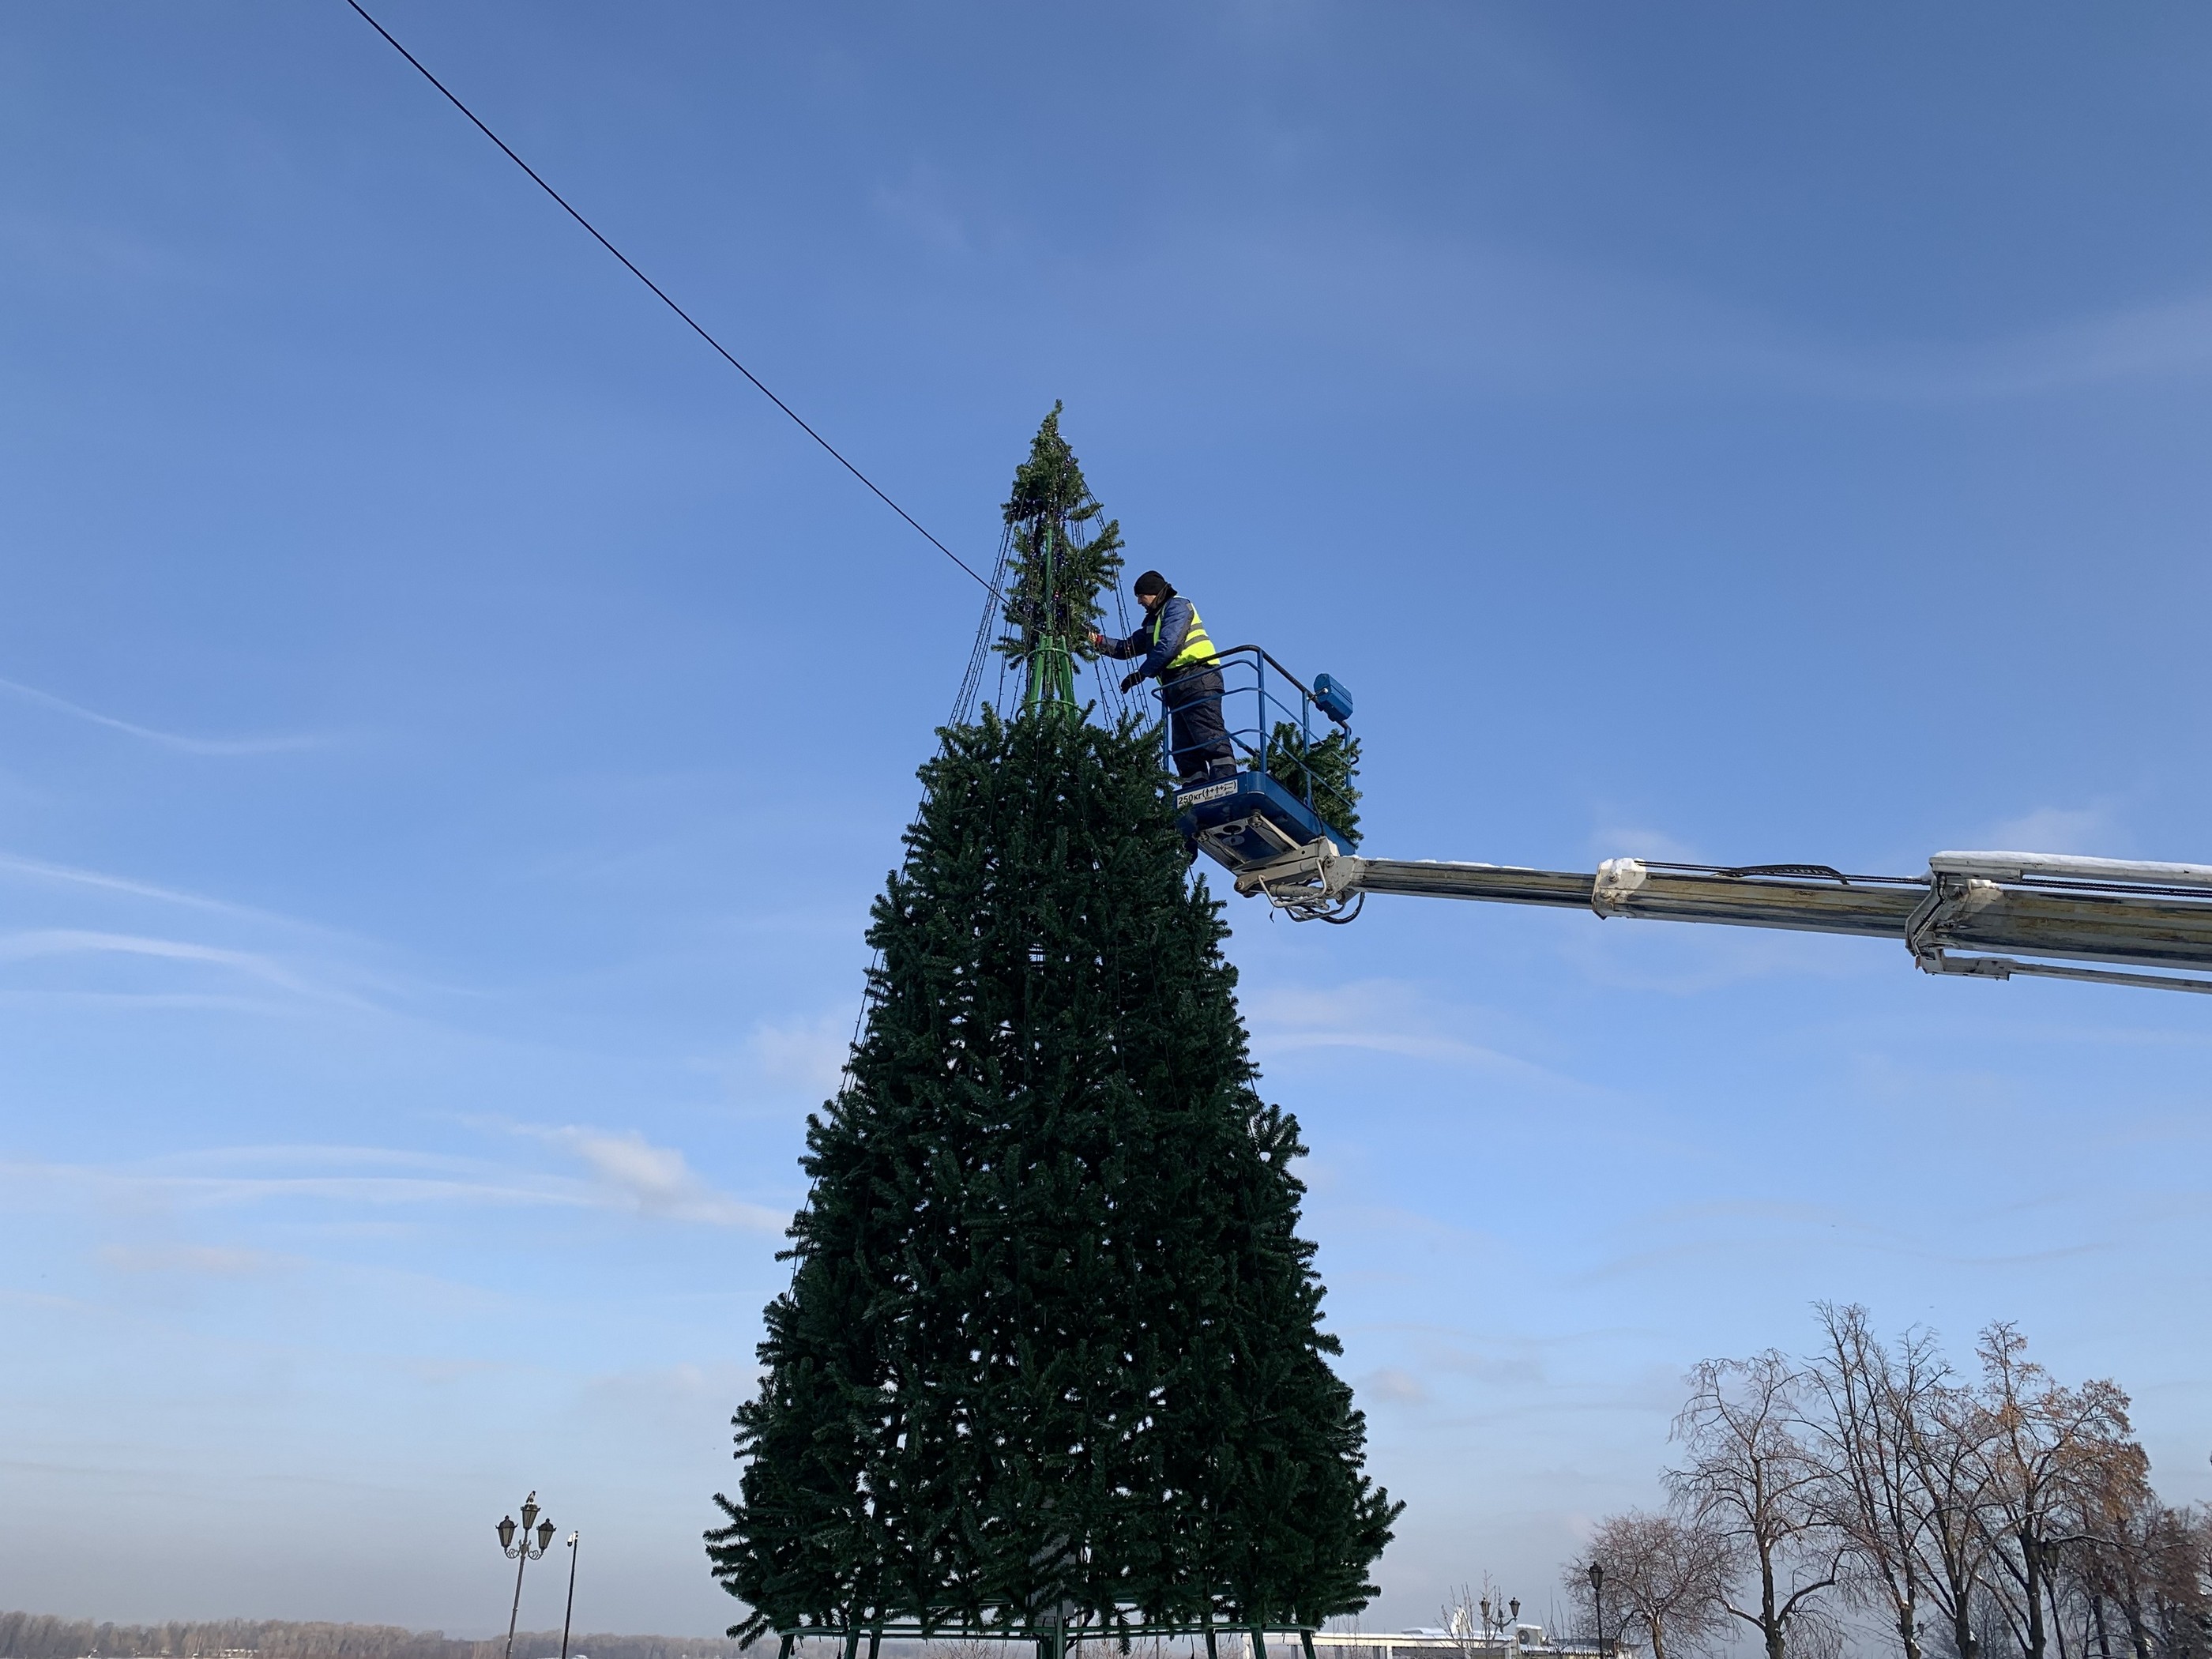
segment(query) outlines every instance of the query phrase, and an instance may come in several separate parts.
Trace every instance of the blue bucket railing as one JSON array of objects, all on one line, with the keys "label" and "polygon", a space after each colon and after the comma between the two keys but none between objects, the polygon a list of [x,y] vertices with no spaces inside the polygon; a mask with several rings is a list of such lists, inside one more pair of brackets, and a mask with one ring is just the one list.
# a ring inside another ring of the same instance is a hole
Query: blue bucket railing
[{"label": "blue bucket railing", "polygon": [[[1305,758],[1328,735],[1331,722],[1317,706],[1316,692],[1256,645],[1242,645],[1216,652],[1215,665],[1223,677],[1223,690],[1218,700],[1224,726],[1242,769],[1267,773],[1323,821],[1350,821],[1355,804],[1316,773]],[[1166,770],[1176,771],[1171,744],[1172,723],[1162,720],[1161,755]],[[1301,744],[1296,751],[1277,741],[1276,728],[1286,723],[1297,732]]]}]

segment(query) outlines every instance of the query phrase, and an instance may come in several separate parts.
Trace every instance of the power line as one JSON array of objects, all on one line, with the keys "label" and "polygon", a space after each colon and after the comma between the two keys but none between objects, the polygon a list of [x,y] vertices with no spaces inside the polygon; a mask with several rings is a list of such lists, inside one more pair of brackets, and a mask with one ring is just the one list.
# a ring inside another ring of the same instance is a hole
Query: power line
[{"label": "power line", "polygon": [[574,220],[717,353],[846,470],[952,562],[988,592],[996,594],[998,590],[919,522],[770,389],[560,194],[356,0],[345,3]]}]

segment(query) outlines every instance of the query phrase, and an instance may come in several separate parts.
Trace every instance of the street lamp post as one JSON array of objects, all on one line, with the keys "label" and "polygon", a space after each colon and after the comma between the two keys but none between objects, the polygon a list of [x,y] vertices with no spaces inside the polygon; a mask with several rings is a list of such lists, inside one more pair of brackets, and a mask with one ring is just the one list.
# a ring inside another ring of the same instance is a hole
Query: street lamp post
[{"label": "street lamp post", "polygon": [[[550,1518],[538,1522],[539,1509],[532,1491],[521,1507],[521,1523],[519,1531],[513,1516],[503,1517],[495,1528],[504,1554],[517,1560],[517,1576],[506,1649],[506,1659],[512,1659],[523,1571],[529,1560],[544,1558],[556,1530]],[[531,1531],[536,1523],[536,1544],[533,1549]]]},{"label": "street lamp post", "polygon": [[571,1555],[571,1568],[564,1619],[561,1655],[561,1659],[568,1659],[570,1629],[573,1615],[574,1597],[580,1533],[573,1529],[567,1540],[567,1547]]},{"label": "street lamp post", "polygon": [[[1484,1621],[1484,1643],[1486,1647],[1492,1643],[1493,1629],[1503,1631],[1499,1640],[1509,1644],[1517,1641],[1517,1626],[1521,1602],[1517,1597],[1510,1598],[1510,1604],[1502,1595],[1494,1599],[1486,1596],[1480,1602]],[[1509,1616],[1509,1607],[1511,1624],[1504,1624]]]},{"label": "street lamp post", "polygon": [[1606,1651],[1605,1623],[1603,1617],[1602,1589],[1604,1573],[1601,1563],[1593,1560],[1588,1570],[1588,1577],[1593,1590],[1597,1630],[1595,1640],[1598,1659],[1605,1659]]}]

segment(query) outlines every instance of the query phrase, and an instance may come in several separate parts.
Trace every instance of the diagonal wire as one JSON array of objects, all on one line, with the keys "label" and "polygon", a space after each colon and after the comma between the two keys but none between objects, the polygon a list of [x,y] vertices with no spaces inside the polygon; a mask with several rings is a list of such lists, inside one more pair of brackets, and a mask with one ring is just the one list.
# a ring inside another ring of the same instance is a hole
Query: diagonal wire
[{"label": "diagonal wire", "polygon": [[992,578],[993,595],[986,599],[959,695],[947,724],[957,725],[965,724],[971,717],[990,650],[991,636],[999,617],[998,592],[1004,584],[1013,544],[1013,529],[1010,524],[1003,532]]},{"label": "diagonal wire", "polygon": [[708,345],[871,492],[980,586],[995,593],[996,588],[926,528],[762,381],[502,140],[356,0],[344,2],[559,206]]}]

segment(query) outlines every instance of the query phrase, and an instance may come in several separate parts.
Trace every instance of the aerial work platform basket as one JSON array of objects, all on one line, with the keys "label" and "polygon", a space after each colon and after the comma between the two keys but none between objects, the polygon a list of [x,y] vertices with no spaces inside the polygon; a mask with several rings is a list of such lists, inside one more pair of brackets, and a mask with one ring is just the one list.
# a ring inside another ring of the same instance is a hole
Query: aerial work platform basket
[{"label": "aerial work platform basket", "polygon": [[[1353,708],[1348,691],[1325,674],[1306,685],[1256,645],[1243,645],[1218,652],[1215,663],[1222,679],[1218,708],[1237,757],[1233,775],[1193,779],[1175,791],[1174,805],[1187,842],[1236,873],[1323,842],[1340,854],[1358,846],[1352,799],[1316,761],[1329,742],[1328,724],[1346,731]],[[1176,771],[1172,720],[1163,724],[1162,754],[1169,771]]]}]

